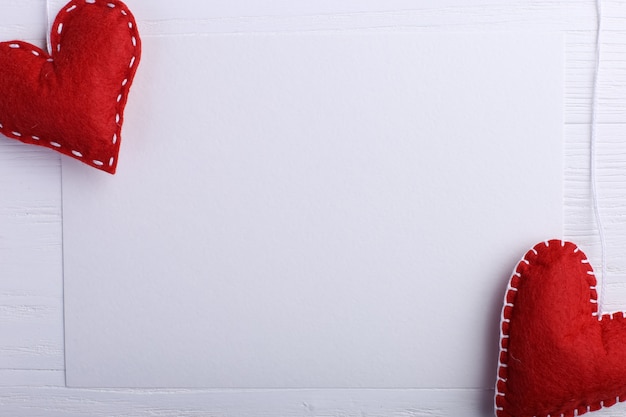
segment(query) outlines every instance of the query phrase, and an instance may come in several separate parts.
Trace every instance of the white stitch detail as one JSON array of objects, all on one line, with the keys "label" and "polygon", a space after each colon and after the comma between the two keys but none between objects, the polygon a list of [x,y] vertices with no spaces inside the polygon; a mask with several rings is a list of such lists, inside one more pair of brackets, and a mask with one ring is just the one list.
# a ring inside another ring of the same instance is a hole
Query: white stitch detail
[{"label": "white stitch detail", "polygon": [[[128,67],[132,69],[136,62],[136,56],[132,56]],[[78,5],[73,5],[64,10],[68,13],[78,9]],[[57,32],[60,36],[64,27],[64,23],[59,23],[57,27]],[[131,41],[134,47],[137,47],[138,39],[133,34],[131,37]],[[75,156],[80,158],[84,157],[82,153],[73,149],[71,153]],[[100,167],[104,165],[104,162],[97,160],[92,160],[92,163]],[[128,84],[129,80],[130,79],[126,78],[121,83],[122,88]],[[115,133],[112,140],[114,145],[117,143],[118,137],[117,133]],[[115,120],[119,124],[122,116],[117,112]],[[62,145],[56,142],[50,142],[50,145],[60,148]],[[109,166],[113,166],[116,158],[112,157],[109,160]],[[120,93],[117,98],[117,102],[120,103],[123,98],[123,93]],[[85,3],[90,4],[95,4],[97,0],[85,0]],[[111,3],[107,3],[108,8],[115,8],[117,4]],[[131,30],[135,28],[133,22],[128,22],[128,26]],[[10,44],[10,48],[20,48],[20,44]],[[127,16],[128,14],[122,7],[120,11],[123,16]],[[36,56],[40,56],[40,53],[31,49],[31,53]],[[60,52],[61,48],[60,42],[56,47],[57,52]],[[47,58],[47,62],[55,62],[51,57]],[[16,136],[23,136],[18,132],[11,132]],[[36,136],[30,136],[35,140],[39,140],[40,138]],[[4,128],[2,124],[0,124],[0,128]],[[516,291],[518,289],[512,288]],[[507,380],[501,379],[505,382]]]},{"label": "white stitch detail", "polygon": [[[514,307],[514,303],[508,303],[509,290],[513,290],[517,291],[518,289],[512,286],[511,283],[514,277],[522,278],[521,274],[517,270],[522,261],[523,262],[530,266],[530,263],[527,259],[523,258],[516,266],[509,282],[507,290],[504,296],[504,305],[502,310],[500,330],[500,337],[502,341],[506,338],[510,338],[510,335],[505,335],[503,327],[504,323],[510,323],[510,319],[507,319],[505,315],[505,308]],[[503,352],[508,354],[508,348],[503,348],[501,342],[500,347],[500,354],[498,358],[498,372],[496,385],[494,403],[497,398],[506,398],[506,392],[500,391],[500,381],[505,384],[507,383],[507,379],[500,377],[499,373],[501,368],[507,368],[509,364],[503,364],[500,359],[500,357]],[[504,411],[504,407],[498,407],[495,403],[494,405],[496,411]],[[574,244],[574,253],[577,253],[580,249]],[[578,409],[573,409],[574,415],[578,416]],[[544,244],[549,248],[549,241],[545,241]],[[533,247],[532,251],[536,254],[538,253]],[[565,246],[563,240],[561,240],[563,248]],[[587,406],[587,411],[590,411],[590,406]],[[592,314],[597,316],[597,312]],[[564,413],[560,415],[564,417]]]},{"label": "white stitch detail", "polygon": [[20,45],[18,44],[9,44],[9,47],[15,49],[20,48]]},{"label": "white stitch detail", "polygon": [[14,131],[11,133],[16,136],[21,137],[22,135],[21,133]]},{"label": "white stitch detail", "polygon": [[589,260],[587,259],[583,259],[582,258],[581,263],[585,264],[589,264]]},{"label": "white stitch detail", "polygon": [[0,122],[0,130],[1,128],[2,130],[3,126]]},{"label": "white stitch detail", "polygon": [[594,272],[592,271],[587,271],[587,274],[590,275],[594,275]]},{"label": "white stitch detail", "polygon": [[549,247],[550,244],[548,240],[547,240],[545,241],[544,242],[545,246],[548,247]]},{"label": "white stitch detail", "polygon": [[530,250],[536,255],[538,255],[538,252],[533,248]]},{"label": "white stitch detail", "polygon": [[564,240],[560,240],[561,244],[561,247],[565,247],[565,241]]}]

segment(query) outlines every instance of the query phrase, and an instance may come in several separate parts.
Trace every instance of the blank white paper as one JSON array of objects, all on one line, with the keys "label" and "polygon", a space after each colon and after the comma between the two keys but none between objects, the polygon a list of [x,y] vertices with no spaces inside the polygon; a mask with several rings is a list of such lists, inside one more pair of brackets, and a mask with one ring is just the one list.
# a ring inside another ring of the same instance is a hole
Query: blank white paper
[{"label": "blank white paper", "polygon": [[560,35],[369,33],[315,33],[251,34],[145,38],[142,62],[129,98],[117,175],[109,176],[65,157],[63,164],[63,198],[66,364],[68,385],[76,387],[409,388],[492,388],[497,364],[498,327],[502,298],[512,267],[535,242],[562,235],[562,122],[563,47]]}]

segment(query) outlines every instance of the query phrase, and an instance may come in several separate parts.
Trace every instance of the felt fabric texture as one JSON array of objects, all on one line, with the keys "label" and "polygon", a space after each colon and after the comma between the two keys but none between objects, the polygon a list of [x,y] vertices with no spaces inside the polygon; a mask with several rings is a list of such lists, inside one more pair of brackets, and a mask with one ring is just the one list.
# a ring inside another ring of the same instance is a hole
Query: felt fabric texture
[{"label": "felt fabric texture", "polygon": [[0,133],[23,142],[47,147],[114,175],[117,166],[124,110],[129,92],[141,55],[141,42],[134,17],[125,4],[118,0],[73,0],[63,7],[57,16],[51,30],[51,55],[37,47],[22,41],[0,42]]},{"label": "felt fabric texture", "polygon": [[515,269],[506,292],[502,314],[499,364],[496,387],[495,405],[497,417],[548,416],[573,416],[611,406],[617,402],[626,400],[626,320],[621,313],[598,316],[596,281],[592,268],[583,252],[574,243],[552,240],[538,244],[526,253]]}]

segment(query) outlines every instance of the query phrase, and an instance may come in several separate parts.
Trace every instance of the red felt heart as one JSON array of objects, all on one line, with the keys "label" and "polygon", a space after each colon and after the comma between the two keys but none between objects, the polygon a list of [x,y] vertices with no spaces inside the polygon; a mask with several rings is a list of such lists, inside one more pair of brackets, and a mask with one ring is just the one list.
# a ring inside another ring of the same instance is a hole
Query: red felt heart
[{"label": "red felt heart", "polygon": [[120,0],[73,0],[60,10],[52,27],[51,38],[52,54],[48,54],[34,45],[20,41],[0,42],[0,132],[9,137],[27,143],[48,147],[97,168],[113,174],[117,167],[124,107],[141,55],[141,43],[133,15]]},{"label": "red felt heart", "polygon": [[592,268],[583,252],[573,243],[552,240],[537,245],[527,253],[515,269],[506,292],[502,315],[500,355],[495,402],[497,417],[556,416],[572,416],[614,405],[618,401],[626,401],[626,320],[621,313],[598,316],[596,282]]}]

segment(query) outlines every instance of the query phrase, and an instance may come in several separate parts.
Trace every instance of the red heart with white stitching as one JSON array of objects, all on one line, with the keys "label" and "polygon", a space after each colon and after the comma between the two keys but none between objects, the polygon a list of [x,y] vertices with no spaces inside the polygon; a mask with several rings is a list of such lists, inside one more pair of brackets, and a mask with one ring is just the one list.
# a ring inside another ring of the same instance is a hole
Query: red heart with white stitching
[{"label": "red heart with white stitching", "polygon": [[626,320],[622,313],[598,316],[596,282],[592,268],[583,252],[573,243],[552,240],[537,245],[527,253],[515,269],[506,292],[502,316],[500,356],[495,402],[497,417],[572,416],[614,405],[618,401],[626,401]]},{"label": "red heart with white stitching", "polygon": [[20,41],[0,42],[0,133],[26,143],[44,146],[79,160],[94,167],[113,174],[117,166],[124,110],[129,92],[141,55],[141,43],[134,18],[124,3],[118,0],[73,0],[61,9],[52,27],[51,38],[52,54],[48,54],[34,45]]}]

